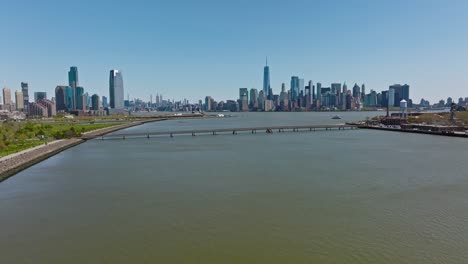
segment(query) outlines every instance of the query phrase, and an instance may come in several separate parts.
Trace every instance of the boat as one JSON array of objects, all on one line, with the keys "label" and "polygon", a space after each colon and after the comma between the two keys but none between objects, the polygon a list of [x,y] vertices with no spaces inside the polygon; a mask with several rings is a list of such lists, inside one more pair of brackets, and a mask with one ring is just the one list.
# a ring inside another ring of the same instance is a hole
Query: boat
[{"label": "boat", "polygon": [[333,119],[340,119],[342,118],[338,115],[336,115],[331,118]]}]

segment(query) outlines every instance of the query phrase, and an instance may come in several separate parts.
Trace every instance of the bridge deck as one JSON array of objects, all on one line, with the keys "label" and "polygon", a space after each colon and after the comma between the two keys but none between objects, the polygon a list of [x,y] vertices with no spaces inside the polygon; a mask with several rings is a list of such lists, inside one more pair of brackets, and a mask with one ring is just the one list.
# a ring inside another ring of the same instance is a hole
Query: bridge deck
[{"label": "bridge deck", "polygon": [[[342,125],[318,125],[278,126],[249,127],[237,128],[221,128],[209,129],[187,130],[163,131],[144,132],[132,133],[119,133],[109,134],[98,137],[102,139],[115,139],[119,138],[124,139],[128,137],[140,137],[163,136],[186,135],[190,135],[194,136],[198,134],[211,134],[215,135],[218,133],[230,133],[235,134],[238,132],[246,132],[257,133],[257,131],[262,131],[268,133],[279,132],[292,131],[294,132],[307,130],[311,131],[315,131],[316,129],[323,130],[329,130],[336,129],[341,130],[358,128],[354,125]],[[85,137],[82,139],[91,139],[97,137],[86,138]]]}]

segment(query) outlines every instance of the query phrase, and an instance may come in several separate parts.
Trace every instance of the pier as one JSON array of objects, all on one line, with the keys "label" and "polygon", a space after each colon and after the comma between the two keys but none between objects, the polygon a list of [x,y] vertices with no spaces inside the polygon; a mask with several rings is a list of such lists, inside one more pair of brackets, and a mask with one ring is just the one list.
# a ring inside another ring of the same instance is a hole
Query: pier
[{"label": "pier", "polygon": [[160,131],[131,133],[122,133],[108,134],[100,136],[84,137],[81,139],[87,140],[96,138],[104,140],[105,139],[120,139],[124,140],[130,138],[134,138],[143,137],[147,138],[156,137],[173,137],[177,135],[189,135],[193,136],[202,135],[207,135],[230,134],[235,135],[239,133],[246,133],[251,134],[264,133],[268,134],[290,132],[311,132],[319,130],[325,131],[336,130],[357,129],[357,125],[351,125],[343,124],[341,125],[310,125],[288,126],[251,127],[237,128],[218,128],[210,129],[188,130]]}]

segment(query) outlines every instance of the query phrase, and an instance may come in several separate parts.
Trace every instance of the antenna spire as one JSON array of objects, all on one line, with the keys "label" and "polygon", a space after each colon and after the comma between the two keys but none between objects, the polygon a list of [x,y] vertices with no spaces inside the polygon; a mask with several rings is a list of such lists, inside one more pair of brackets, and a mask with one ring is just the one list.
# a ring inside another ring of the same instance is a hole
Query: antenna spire
[{"label": "antenna spire", "polygon": [[268,66],[268,57],[266,57],[266,66]]}]

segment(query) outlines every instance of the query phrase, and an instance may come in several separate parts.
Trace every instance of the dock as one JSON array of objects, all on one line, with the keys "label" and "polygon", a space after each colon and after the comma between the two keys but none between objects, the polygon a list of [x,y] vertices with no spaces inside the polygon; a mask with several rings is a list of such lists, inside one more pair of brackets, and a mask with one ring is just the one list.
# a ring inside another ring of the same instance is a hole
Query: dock
[{"label": "dock", "polygon": [[274,126],[254,127],[232,128],[218,128],[210,129],[188,130],[160,131],[147,132],[129,133],[117,133],[91,137],[82,138],[86,140],[97,138],[104,140],[107,139],[123,139],[143,137],[149,138],[154,137],[173,137],[177,135],[192,135],[190,136],[205,135],[232,134],[235,135],[239,133],[247,133],[251,134],[264,133],[268,134],[290,132],[299,132],[323,130],[324,131],[335,130],[358,129],[356,125],[341,124],[339,125],[314,125],[284,126]]}]

